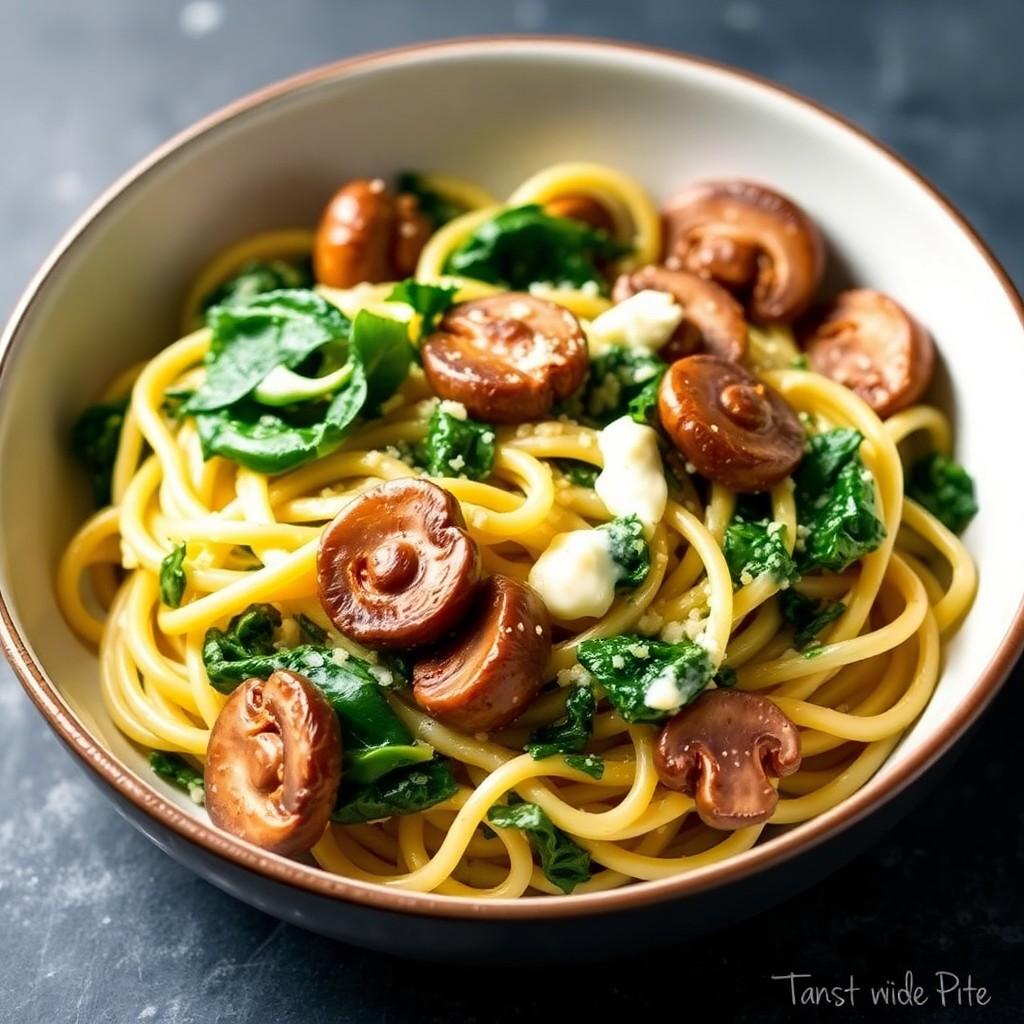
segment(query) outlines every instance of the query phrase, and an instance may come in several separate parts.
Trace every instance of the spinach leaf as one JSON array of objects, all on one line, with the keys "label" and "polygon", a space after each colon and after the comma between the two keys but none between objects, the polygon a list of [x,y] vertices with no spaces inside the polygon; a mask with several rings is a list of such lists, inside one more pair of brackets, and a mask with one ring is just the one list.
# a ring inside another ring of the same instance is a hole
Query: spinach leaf
[{"label": "spinach leaf", "polygon": [[338,715],[342,731],[345,775],[355,782],[371,782],[382,773],[429,758],[433,752],[427,745],[414,745],[412,735],[391,708],[371,664],[343,650],[312,644],[277,650],[273,642],[274,631],[281,623],[281,615],[272,605],[253,605],[231,620],[226,631],[211,627],[205,635],[202,654],[210,683],[221,693],[231,693],[241,681],[254,677],[266,679],[276,669],[288,669],[306,677],[321,690]]},{"label": "spinach leaf", "polygon": [[188,400],[185,407],[188,413],[210,412],[228,407],[249,395],[272,370],[279,366],[294,369],[314,352],[328,344],[347,342],[352,325],[340,311],[313,291],[283,290],[257,295],[242,306],[215,306],[207,313],[207,323],[212,333],[211,345],[206,358],[206,377],[200,387]]},{"label": "spinach leaf", "polygon": [[595,754],[569,754],[564,757],[566,762],[570,767],[589,775],[598,781],[603,777],[605,767],[604,759]]},{"label": "spinach leaf", "polygon": [[261,293],[286,289],[310,289],[314,283],[309,265],[298,265],[283,260],[255,261],[244,263],[235,276],[220,285],[204,298],[202,305],[203,312],[214,306],[240,307],[245,305]]},{"label": "spinach leaf", "polygon": [[565,411],[578,420],[601,427],[625,415],[629,415],[638,422],[647,425],[650,411],[657,405],[657,389],[668,365],[660,358],[620,346],[613,346],[591,361],[588,377],[581,392],[565,403]]},{"label": "spinach leaf", "polygon": [[410,278],[397,284],[388,297],[388,301],[402,302],[410,305],[421,318],[420,325],[416,341],[420,341],[435,329],[440,319],[454,303],[454,297],[458,290],[456,286],[445,286],[422,283]]},{"label": "spinach leaf", "polygon": [[568,754],[578,753],[584,749],[592,734],[594,713],[596,709],[596,700],[590,686],[582,684],[572,686],[566,699],[565,714],[558,722],[544,726],[535,731],[525,749],[536,761],[559,753]]},{"label": "spinach leaf", "polygon": [[391,772],[378,781],[352,789],[343,784],[332,818],[334,822],[344,825],[358,824],[422,811],[452,797],[459,790],[448,761],[436,759],[423,764],[412,765]]},{"label": "spinach leaf", "polygon": [[916,461],[909,472],[907,482],[907,494],[939,519],[948,529],[957,534],[962,533],[978,511],[973,479],[962,465],[940,453],[933,453]]},{"label": "spinach leaf", "polygon": [[361,310],[352,326],[349,355],[354,368],[348,382],[327,404],[321,401],[303,403],[288,410],[273,412],[249,398],[227,408],[199,414],[196,421],[204,456],[221,455],[258,472],[269,474],[282,473],[312,459],[328,454],[338,446],[360,413],[373,411],[399,387],[408,372],[412,353],[405,324]]},{"label": "spinach leaf", "polygon": [[455,476],[464,475],[471,480],[484,480],[490,475],[495,457],[496,443],[494,429],[491,425],[449,413],[440,403],[432,413],[425,438],[416,450],[417,463],[433,476]]},{"label": "spinach leaf", "polygon": [[851,430],[837,429],[817,435],[810,440],[803,462],[794,477],[799,522],[808,529],[800,562],[801,571],[817,568],[840,572],[859,558],[877,548],[886,536],[884,524],[879,520],[873,480],[859,457],[860,433]]},{"label": "spinach leaf", "polygon": [[794,563],[784,544],[785,526],[765,520],[750,522],[734,518],[726,529],[723,546],[723,550],[735,586],[749,584],[762,575],[768,575],[781,584],[791,583],[799,576]]},{"label": "spinach leaf", "polygon": [[590,855],[561,830],[556,828],[544,811],[534,803],[517,803],[506,805],[495,805],[488,811],[488,822],[500,828],[515,828],[525,831],[539,856],[545,877],[565,893],[570,894],[577,885],[588,880],[591,875]]},{"label": "spinach leaf", "polygon": [[128,401],[124,400],[94,404],[83,411],[72,428],[71,437],[72,452],[89,474],[95,505],[101,508],[111,503],[111,480],[126,412]]},{"label": "spinach leaf", "polygon": [[159,572],[159,586],[161,599],[164,604],[172,608],[179,608],[186,586],[186,576],[183,566],[187,545],[183,542],[174,547],[172,551],[162,559]]},{"label": "spinach leaf", "polygon": [[638,516],[632,514],[624,517],[618,517],[598,528],[609,533],[609,543],[611,555],[618,568],[617,587],[633,588],[640,585],[647,577],[650,567],[650,552],[643,525]]},{"label": "spinach leaf", "polygon": [[155,751],[150,753],[149,762],[152,771],[159,777],[188,793],[191,800],[200,805],[205,804],[205,787],[203,775],[181,756],[174,754]]},{"label": "spinach leaf", "polygon": [[552,459],[552,463],[566,478],[572,485],[593,489],[597,477],[600,471],[597,467],[582,461],[570,459]]},{"label": "spinach leaf", "polygon": [[322,645],[326,643],[328,635],[326,631],[305,614],[299,613],[294,617],[297,624],[302,635],[308,642]]},{"label": "spinach leaf", "polygon": [[845,612],[845,605],[840,602],[827,602],[806,596],[794,590],[787,590],[780,595],[780,608],[783,620],[794,626],[794,647],[798,650],[802,650],[815,640],[818,634]]},{"label": "spinach leaf", "polygon": [[[687,639],[672,643],[627,634],[613,637],[588,640],[581,643],[578,650],[579,661],[595,678],[616,711],[628,722],[661,722],[697,697],[711,680],[714,670],[708,654],[703,647]],[[646,702],[653,698],[658,706],[651,706]]]},{"label": "spinach leaf", "polygon": [[628,250],[617,242],[606,232],[594,229],[579,221],[549,215],[538,205],[526,205],[506,210],[483,224],[448,257],[445,269],[447,273],[492,283],[514,290],[527,290],[531,284],[540,283],[577,288],[592,282],[607,292],[607,283],[598,265],[623,255]]},{"label": "spinach leaf", "polygon": [[466,212],[466,208],[430,189],[419,174],[407,171],[399,174],[396,183],[398,193],[410,193],[418,199],[420,211],[427,216],[435,230]]},{"label": "spinach leaf", "polygon": [[719,666],[713,680],[717,687],[729,689],[733,688],[737,685],[738,679],[736,670],[730,666],[724,664]]},{"label": "spinach leaf", "polygon": [[804,456],[794,476],[795,491],[798,507],[807,513],[823,506],[830,491],[834,487],[843,468],[850,463],[859,460],[859,449],[864,437],[858,431],[847,428],[836,428],[813,436],[808,441]]}]

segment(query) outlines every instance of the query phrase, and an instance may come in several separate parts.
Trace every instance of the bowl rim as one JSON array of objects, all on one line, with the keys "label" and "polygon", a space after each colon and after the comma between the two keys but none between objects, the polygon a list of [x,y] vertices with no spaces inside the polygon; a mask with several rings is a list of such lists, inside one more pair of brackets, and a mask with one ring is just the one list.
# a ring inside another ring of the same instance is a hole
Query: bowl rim
[{"label": "bowl rim", "polygon": [[[765,843],[726,860],[674,876],[581,895],[497,900],[411,892],[340,876],[262,850],[188,814],[126,768],[93,737],[49,679],[18,630],[6,595],[0,586],[0,642],[7,660],[45,721],[81,763],[125,801],[189,843],[270,881],[303,890],[307,895],[360,904],[374,909],[448,919],[485,918],[495,920],[548,919],[625,911],[715,888],[779,865],[839,835],[907,789],[968,730],[996,694],[1024,647],[1024,595],[994,654],[953,713],[909,759],[900,776],[881,786],[877,774],[845,801]],[[558,51],[589,52],[593,58],[638,57],[744,83],[814,113],[872,148],[877,156],[895,165],[938,204],[989,266],[1024,328],[1024,303],[1003,267],[966,219],[940,191],[892,150],[833,110],[758,75],[723,63],[662,48],[583,36],[515,34],[476,36],[420,43],[371,52],[319,66],[262,87],[195,122],[133,165],[96,199],[57,242],[18,300],[0,339],[0,402],[10,381],[10,359],[22,340],[21,326],[55,270],[96,222],[154,168],[216,129],[261,106],[329,80],[380,67],[396,66],[423,58],[443,60],[470,53]]]}]

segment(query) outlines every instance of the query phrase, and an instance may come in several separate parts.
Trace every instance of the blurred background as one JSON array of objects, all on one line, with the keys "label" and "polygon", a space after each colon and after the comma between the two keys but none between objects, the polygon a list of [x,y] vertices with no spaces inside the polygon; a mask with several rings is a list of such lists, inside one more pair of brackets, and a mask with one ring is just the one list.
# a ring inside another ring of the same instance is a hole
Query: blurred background
[{"label": "blurred background", "polygon": [[[870,1009],[790,1007],[787,987],[770,975],[802,971],[824,986],[845,984],[849,975],[878,984],[912,971],[927,984],[940,969],[987,986],[992,1001],[985,1008],[939,1008],[936,1000],[909,1019],[1019,1021],[1024,1003],[1024,888],[1020,883],[1024,835],[1016,727],[1024,708],[1018,670],[973,740],[971,749],[921,808],[870,853],[790,904],[719,935],[631,963],[629,949],[614,950],[618,967],[519,974],[413,966],[318,939],[249,909],[193,877],[124,824],[68,759],[4,666],[0,671],[0,779],[0,1020],[24,1022],[389,1021],[463,1021],[652,1014],[664,1009],[682,1015],[705,1006],[725,1020],[878,1019]],[[431,0],[77,0],[0,0],[0,229],[5,271],[0,277],[0,307],[5,317],[35,268],[71,222],[115,177],[171,134],[254,87],[322,62],[416,40],[486,33],[557,33],[602,36],[680,49],[756,71],[833,108],[898,150],[954,201],[986,238],[1019,286],[1024,278],[1022,162],[1024,155],[1024,5],[1018,0],[722,0]],[[904,1020],[903,1011],[886,1010],[883,1019]]]}]

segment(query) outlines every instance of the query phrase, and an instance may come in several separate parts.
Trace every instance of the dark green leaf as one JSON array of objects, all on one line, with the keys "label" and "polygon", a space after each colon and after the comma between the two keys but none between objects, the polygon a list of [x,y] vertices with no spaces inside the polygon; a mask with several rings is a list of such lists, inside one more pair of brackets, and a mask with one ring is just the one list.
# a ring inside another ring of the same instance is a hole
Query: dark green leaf
[{"label": "dark green leaf", "polygon": [[425,744],[393,744],[346,752],[344,764],[344,778],[347,784],[366,785],[399,768],[429,761],[433,758],[433,748]]},{"label": "dark green leaf", "polygon": [[598,265],[623,255],[627,250],[604,231],[596,230],[577,220],[550,216],[538,204],[507,209],[483,224],[448,257],[446,272],[496,284],[514,290],[527,290],[531,284],[541,283],[578,288],[592,281],[605,291],[608,286]]},{"label": "dark green leaf", "polygon": [[458,787],[448,762],[443,760],[434,760],[421,765],[413,765],[393,771],[373,783],[352,789],[344,784],[331,820],[343,825],[359,824],[422,811],[454,796]]},{"label": "dark green leaf", "polygon": [[379,668],[345,651],[312,644],[277,650],[273,641],[275,629],[281,625],[281,615],[272,605],[253,605],[230,621],[227,630],[209,629],[204,639],[203,660],[211,684],[221,693],[230,693],[244,680],[254,677],[266,679],[277,669],[288,669],[304,676],[320,689],[338,715],[341,725],[346,772],[350,764],[361,764],[355,770],[358,777],[367,778],[387,765],[406,764],[422,759],[422,748],[415,747],[415,753],[395,751],[370,757],[366,752],[382,748],[413,748],[413,737],[392,709],[381,687],[380,676],[392,670],[383,666]]},{"label": "dark green leaf", "polygon": [[180,755],[154,751],[150,753],[149,761],[151,769],[157,776],[185,791],[194,802],[201,805],[205,802],[205,788],[203,775]]},{"label": "dark green leaf", "polygon": [[722,664],[719,668],[715,675],[713,680],[717,687],[729,689],[737,686],[738,678],[736,670],[730,666]]},{"label": "dark green leaf", "polygon": [[[595,678],[616,711],[629,722],[661,722],[694,699],[705,689],[713,674],[713,667],[705,648],[689,640],[672,643],[627,634],[608,638],[587,640],[580,644],[578,651],[579,661]],[[652,708],[646,704],[647,691],[655,682],[660,687],[671,688],[678,702],[670,709]]]},{"label": "dark green leaf", "polygon": [[127,404],[126,399],[121,401],[95,404],[85,409],[76,422],[71,432],[71,444],[72,452],[89,474],[96,506],[103,507],[111,503],[111,477],[118,450]]},{"label": "dark green leaf", "polygon": [[820,568],[839,573],[859,558],[877,548],[886,536],[884,524],[879,520],[873,479],[863,466],[859,453],[862,436],[854,430],[836,429],[816,435],[810,439],[807,452],[794,478],[799,523],[809,531],[804,539],[800,567],[803,571]]},{"label": "dark green leaf", "polygon": [[375,413],[380,404],[392,396],[405,380],[412,361],[412,349],[409,342],[407,326],[400,321],[379,316],[364,309],[358,313],[352,326],[352,353],[365,378],[367,412]]},{"label": "dark green leaf", "polygon": [[417,282],[413,279],[408,279],[397,284],[389,295],[387,300],[407,303],[420,315],[421,319],[417,342],[434,330],[439,320],[454,303],[454,297],[458,290],[455,286],[435,285]]},{"label": "dark green leaf", "polygon": [[203,311],[217,305],[231,307],[244,306],[259,294],[284,289],[309,289],[314,284],[309,266],[295,264],[282,260],[251,261],[243,265],[236,275],[216,288],[202,302]]},{"label": "dark green leaf", "polygon": [[350,335],[351,324],[339,310],[313,291],[285,290],[256,295],[244,305],[212,307],[206,316],[213,337],[206,361],[206,378],[187,403],[186,410],[192,414],[223,409],[248,396],[272,370],[279,366],[294,369],[315,351],[329,344],[344,344]]},{"label": "dark green leaf", "polygon": [[918,460],[911,468],[907,481],[906,493],[939,519],[948,529],[957,534],[962,533],[978,511],[973,480],[963,466],[941,453],[933,453]]},{"label": "dark green leaf", "polygon": [[419,209],[427,216],[435,230],[466,212],[464,207],[442,196],[428,187],[421,176],[414,172],[402,172],[397,179],[397,192],[413,194],[419,201]]},{"label": "dark green leaf", "polygon": [[595,754],[569,754],[564,757],[566,762],[570,767],[589,775],[598,781],[603,777],[605,765],[604,759]]},{"label": "dark green leaf", "polygon": [[494,460],[496,447],[495,432],[491,425],[453,415],[439,404],[432,413],[426,436],[415,452],[417,461],[431,476],[448,477],[463,475],[472,480],[484,480],[490,475]]},{"label": "dark green leaf", "polygon": [[565,714],[557,723],[541,727],[535,731],[524,749],[535,759],[539,760],[560,753],[577,753],[583,750],[591,737],[596,706],[596,700],[590,686],[577,684],[570,688],[566,701]]},{"label": "dark green leaf", "polygon": [[733,518],[725,532],[723,550],[734,582],[738,587],[767,574],[779,584],[787,584],[799,577],[795,565],[785,546],[785,527],[781,524],[773,524],[767,521],[750,522]]},{"label": "dark green leaf", "polygon": [[182,542],[174,547],[172,551],[161,560],[159,575],[159,586],[162,603],[172,608],[179,608],[186,586],[186,576],[183,565],[186,553],[186,544]]},{"label": "dark green leaf", "polygon": [[657,357],[620,346],[613,346],[591,361],[588,377],[581,392],[565,403],[564,411],[579,421],[601,427],[628,414],[640,423],[647,424],[650,411],[657,403],[657,389],[668,364]]},{"label": "dark green leaf", "polygon": [[647,577],[650,567],[650,552],[643,525],[638,516],[632,514],[625,517],[619,517],[598,528],[609,533],[611,555],[618,568],[617,587],[634,588],[642,583]]},{"label": "dark green leaf", "polygon": [[830,624],[841,616],[845,610],[845,605],[840,602],[827,602],[809,597],[791,589],[780,594],[780,608],[783,619],[794,627],[794,647],[799,650],[804,649]]},{"label": "dark green leaf", "polygon": [[488,822],[500,828],[516,828],[526,832],[540,859],[545,877],[565,893],[571,893],[577,885],[588,880],[591,875],[590,855],[563,832],[554,826],[550,819],[538,805],[530,803],[519,803],[512,805],[495,805],[488,811]]},{"label": "dark green leaf", "polygon": [[597,467],[585,462],[569,459],[551,459],[557,469],[575,486],[593,488],[600,471]]},{"label": "dark green leaf", "polygon": [[326,644],[328,633],[309,617],[302,613],[295,615],[295,620],[304,639],[308,642],[321,645]]}]

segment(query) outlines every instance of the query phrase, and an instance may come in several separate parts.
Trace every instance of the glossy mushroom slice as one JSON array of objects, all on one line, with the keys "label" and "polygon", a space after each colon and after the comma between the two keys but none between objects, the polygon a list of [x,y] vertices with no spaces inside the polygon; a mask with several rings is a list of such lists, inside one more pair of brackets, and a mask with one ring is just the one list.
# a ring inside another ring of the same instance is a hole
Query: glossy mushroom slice
[{"label": "glossy mushroom slice", "polygon": [[669,342],[660,350],[661,357],[670,362],[688,355],[704,351],[738,363],[746,354],[748,342],[748,328],[741,305],[721,286],[696,274],[655,265],[650,265],[620,276],[613,287],[612,296],[617,304],[642,291],[651,290],[668,293],[683,310],[684,319]]},{"label": "glossy mushroom slice", "polygon": [[801,763],[800,738],[796,726],[767,698],[741,691],[716,689],[704,693],[668,721],[659,736],[654,757],[656,769],[664,786],[693,795],[700,820],[713,829],[733,830],[768,821],[777,805],[778,795],[767,776],[780,777],[796,772]]},{"label": "glossy mushroom slice", "polygon": [[205,774],[206,807],[215,825],[264,849],[287,855],[305,852],[317,842],[324,831],[335,802],[341,776],[341,739],[337,716],[320,691],[305,676],[279,669],[266,681],[254,677],[238,686],[221,710],[212,729],[206,757]]},{"label": "glossy mushroom slice", "polygon": [[460,507],[452,495],[426,480],[404,479],[387,482],[364,492],[342,509],[321,534],[316,562],[320,602],[339,631],[371,646],[412,648],[437,641],[457,625],[473,600],[481,572],[477,546],[466,530]]},{"label": "glossy mushroom slice", "polygon": [[549,215],[577,220],[593,228],[614,235],[615,225],[609,212],[598,200],[584,193],[566,193],[547,201],[544,205],[544,209]]},{"label": "glossy mushroom slice", "polygon": [[886,417],[916,402],[928,387],[934,367],[934,345],[930,336],[918,322],[896,302],[885,294],[867,288],[842,292],[815,321],[802,339],[811,368],[853,390],[881,417]]},{"label": "glossy mushroom slice", "polygon": [[794,412],[781,396],[740,365],[711,355],[692,355],[671,364],[659,387],[659,416],[669,438],[700,474],[737,492],[766,491],[789,475],[802,459],[806,435]]},{"label": "glossy mushroom slice", "polygon": [[738,292],[751,291],[749,305],[754,318],[765,323],[783,323],[792,321],[808,308],[823,276],[825,260],[825,247],[817,227],[795,203],[780,194],[761,185],[741,180],[703,182],[684,189],[669,201],[663,211],[664,235],[664,262],[669,268],[688,270]]},{"label": "glossy mushroom slice", "polygon": [[433,389],[441,397],[462,403],[473,417],[489,422],[518,423],[537,419],[546,414],[557,401],[570,397],[582,384],[589,366],[584,332],[571,312],[553,303],[525,293],[510,292],[462,303],[451,309],[421,347],[424,370]]},{"label": "glossy mushroom slice", "polygon": [[332,287],[349,288],[363,282],[379,282],[412,275],[420,253],[431,233],[431,221],[420,211],[418,198],[408,193],[393,196],[382,179],[355,179],[341,187],[326,206],[315,235],[313,255],[314,274],[318,282]]},{"label": "glossy mushroom slice", "polygon": [[414,698],[427,713],[447,724],[470,734],[500,729],[519,716],[540,689],[551,650],[551,629],[548,611],[538,594],[527,585],[506,576],[494,575],[481,588],[474,615],[454,636],[414,665],[412,677]]}]

